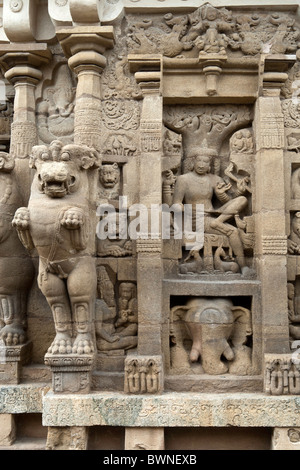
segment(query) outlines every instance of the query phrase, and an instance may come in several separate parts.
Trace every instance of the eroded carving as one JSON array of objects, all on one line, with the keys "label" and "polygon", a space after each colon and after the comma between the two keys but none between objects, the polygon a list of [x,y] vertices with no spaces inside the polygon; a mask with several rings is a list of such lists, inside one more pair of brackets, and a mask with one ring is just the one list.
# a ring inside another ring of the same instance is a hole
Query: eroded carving
[{"label": "eroded carving", "polygon": [[296,212],[292,217],[291,222],[291,231],[287,241],[288,245],[288,252],[291,254],[300,254],[300,212]]},{"label": "eroded carving", "polygon": [[300,392],[300,380],[299,359],[291,354],[265,354],[265,373],[264,382],[265,392],[272,395],[285,395],[292,394],[298,395]]},{"label": "eroded carving", "polygon": [[160,356],[138,356],[130,355],[125,360],[125,370],[124,389],[125,393],[139,394],[140,393],[150,393],[152,394],[161,392],[163,388],[163,384],[162,361]]},{"label": "eroded carving", "polygon": [[60,64],[55,71],[52,85],[44,86],[42,100],[37,107],[37,119],[38,131],[40,143],[49,144],[57,138],[65,144],[72,143],[74,130],[74,111],[76,87],[70,70],[67,64]]},{"label": "eroded carving", "polygon": [[118,309],[116,304],[115,297],[114,286],[110,279],[104,266],[98,267],[98,297],[96,301],[96,331],[97,347],[99,351],[128,350],[137,346],[137,315],[136,296],[135,292],[136,288],[134,284],[122,282],[119,287]]},{"label": "eroded carving", "polygon": [[6,346],[13,346],[24,344],[27,338],[26,330],[27,322],[26,314],[27,310],[27,300],[29,291],[33,280],[34,270],[32,262],[22,244],[21,244],[16,231],[11,224],[16,210],[22,203],[14,173],[14,158],[9,154],[0,151],[0,252],[1,259],[0,276],[1,280],[0,291],[0,338]]},{"label": "eroded carving", "polygon": [[262,12],[248,13],[237,13],[225,8],[216,8],[209,4],[205,4],[188,15],[175,15],[168,13],[156,20],[156,18],[141,20],[133,16],[128,18],[127,37],[128,49],[134,53],[160,53],[167,57],[196,57],[200,51],[200,56],[233,54],[239,52],[247,56],[255,56],[262,52],[277,54],[291,53],[296,51],[299,34],[295,18],[291,15],[281,12],[266,13]]},{"label": "eroded carving", "polygon": [[[171,335],[175,344],[171,349],[171,367],[180,370],[184,365],[186,335],[182,331],[182,321],[187,328],[188,334],[192,341],[189,353],[189,362],[198,364],[200,360],[204,373],[215,375],[227,373],[238,375],[247,375],[251,373],[251,360],[252,350],[247,343],[252,334],[252,323],[250,310],[233,304],[232,300],[223,298],[216,298],[193,297],[188,300],[185,306],[174,306],[171,311]],[[176,349],[174,354],[172,359],[172,348]],[[182,363],[180,364],[180,355]]]}]

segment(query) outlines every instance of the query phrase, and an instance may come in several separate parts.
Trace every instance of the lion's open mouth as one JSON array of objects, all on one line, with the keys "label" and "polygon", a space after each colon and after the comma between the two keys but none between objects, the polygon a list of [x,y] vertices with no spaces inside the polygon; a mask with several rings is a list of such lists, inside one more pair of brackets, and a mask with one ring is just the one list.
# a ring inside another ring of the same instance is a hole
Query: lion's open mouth
[{"label": "lion's open mouth", "polygon": [[52,180],[45,182],[44,181],[43,187],[44,193],[49,196],[52,197],[64,197],[67,193],[68,195],[68,186],[67,181],[59,181],[55,180],[51,181]]}]

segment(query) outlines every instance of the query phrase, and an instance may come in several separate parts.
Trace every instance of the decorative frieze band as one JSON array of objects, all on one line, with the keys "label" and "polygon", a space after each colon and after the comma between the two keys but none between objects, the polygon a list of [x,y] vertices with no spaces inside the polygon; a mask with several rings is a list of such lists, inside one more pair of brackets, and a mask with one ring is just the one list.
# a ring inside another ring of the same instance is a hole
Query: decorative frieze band
[{"label": "decorative frieze band", "polygon": [[277,235],[273,236],[267,235],[262,237],[262,254],[273,255],[286,255],[287,253],[287,237],[285,236],[279,236]]}]

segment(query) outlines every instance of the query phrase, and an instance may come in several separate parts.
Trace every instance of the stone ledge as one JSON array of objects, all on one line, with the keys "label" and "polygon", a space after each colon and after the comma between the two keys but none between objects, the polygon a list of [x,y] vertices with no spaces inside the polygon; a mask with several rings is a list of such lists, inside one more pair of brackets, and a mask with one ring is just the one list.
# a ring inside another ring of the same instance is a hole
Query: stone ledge
[{"label": "stone ledge", "polygon": [[50,388],[49,384],[38,384],[4,385],[0,386],[0,413],[14,414],[29,413],[41,413],[43,409],[42,400],[42,396],[48,392],[49,392]]},{"label": "stone ledge", "polygon": [[300,426],[300,397],[294,396],[270,396],[260,393],[203,394],[199,393],[165,393],[161,395],[149,396],[126,395],[122,393],[104,392],[99,393],[95,392],[85,395],[68,394],[63,396],[49,392],[43,397],[43,426],[91,426],[95,425],[108,426],[143,427],[225,427],[229,426],[252,427],[283,427]]}]

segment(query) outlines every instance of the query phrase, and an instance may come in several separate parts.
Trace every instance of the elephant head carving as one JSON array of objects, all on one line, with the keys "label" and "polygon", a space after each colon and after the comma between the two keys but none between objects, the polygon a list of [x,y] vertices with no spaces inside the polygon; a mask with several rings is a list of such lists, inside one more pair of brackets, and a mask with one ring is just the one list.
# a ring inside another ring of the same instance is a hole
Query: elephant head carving
[{"label": "elephant head carving", "polygon": [[177,306],[172,308],[171,313],[171,324],[173,329],[177,321],[182,321],[187,328],[188,334],[192,341],[192,345],[189,355],[190,362],[194,363],[200,360],[203,369],[205,373],[214,375],[223,374],[228,372],[237,375],[247,375],[251,367],[251,348],[246,345],[248,338],[252,334],[251,311],[243,307],[234,305],[231,299],[227,298],[207,297],[191,297],[184,306]]}]

